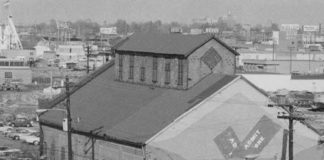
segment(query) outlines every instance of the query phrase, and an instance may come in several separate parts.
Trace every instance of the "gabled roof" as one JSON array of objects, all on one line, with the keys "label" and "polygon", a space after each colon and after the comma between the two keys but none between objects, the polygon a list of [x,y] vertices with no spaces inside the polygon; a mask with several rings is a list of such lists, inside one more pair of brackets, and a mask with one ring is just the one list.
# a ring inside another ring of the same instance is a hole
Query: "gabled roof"
[{"label": "gabled roof", "polygon": [[175,34],[150,33],[134,33],[134,34],[113,47],[117,51],[121,51],[140,52],[149,53],[175,55],[180,55],[187,56],[203,45],[209,41],[213,39],[215,40],[236,55],[240,55],[236,51],[217,38],[210,34],[191,35]]},{"label": "gabled roof", "polygon": [[38,42],[42,40],[42,37],[41,37],[34,35],[23,35],[25,36],[21,36],[20,38],[23,48],[24,49],[33,50],[35,46],[36,46]]},{"label": "gabled roof", "polygon": [[[71,101],[71,113],[73,121],[73,130],[84,133],[88,133],[97,132],[96,136],[104,137],[108,140],[113,140],[119,142],[128,142],[135,145],[143,144],[149,139],[189,109],[229,83],[234,80],[237,76],[222,75],[216,74],[212,74],[208,76],[191,88],[187,90],[180,90],[161,88],[154,88],[147,86],[130,84],[114,80],[114,71],[113,64],[111,63],[106,65],[77,85],[82,87],[76,88],[72,90]],[[48,111],[40,117],[41,123],[50,126],[61,127],[63,118],[66,117],[64,113],[56,111]],[[49,103],[52,107],[63,101],[65,97],[64,95]]]}]

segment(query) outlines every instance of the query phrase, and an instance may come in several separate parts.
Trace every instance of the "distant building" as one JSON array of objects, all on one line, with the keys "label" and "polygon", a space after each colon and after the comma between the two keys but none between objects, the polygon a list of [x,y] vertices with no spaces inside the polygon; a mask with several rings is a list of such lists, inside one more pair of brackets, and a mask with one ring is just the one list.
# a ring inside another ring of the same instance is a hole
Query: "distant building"
[{"label": "distant building", "polygon": [[277,71],[277,69],[278,63],[272,62],[273,61],[259,60],[242,60],[243,66],[243,68],[245,72],[256,73],[276,73]]},{"label": "distant building", "polygon": [[190,34],[195,35],[204,33],[203,32],[203,30],[198,28],[192,28],[194,29],[190,29]]},{"label": "distant building", "polygon": [[25,84],[31,84],[32,82],[32,72],[30,68],[26,63],[26,62],[22,60],[6,59],[0,59],[0,84],[6,83]]},{"label": "distant building", "polygon": [[38,42],[36,46],[34,46],[35,50],[35,56],[38,57],[42,57],[46,51],[47,52],[52,51],[50,46],[50,42],[45,40],[42,40]]},{"label": "distant building", "polygon": [[11,59],[15,59],[22,60],[26,62],[35,60],[36,59],[35,50],[0,50],[0,56],[7,57],[5,58]]},{"label": "distant building", "polygon": [[170,30],[171,33],[182,33],[183,31],[181,27],[172,27]]},{"label": "distant building", "polygon": [[230,11],[227,13],[228,14],[221,17],[220,18],[220,19],[222,22],[227,24],[229,26],[227,27],[233,28],[235,26],[236,22],[235,18],[234,17]]},{"label": "distant building", "polygon": [[69,62],[76,62],[80,59],[85,58],[86,54],[85,53],[84,47],[81,45],[59,45],[57,50],[56,53],[57,54],[59,58],[62,63]]},{"label": "distant building", "polygon": [[299,36],[298,34],[294,35],[295,36],[289,35],[289,33],[285,31],[280,31],[279,34],[279,42],[278,40],[279,44],[276,47],[277,50],[280,51],[297,51],[299,47],[300,49],[300,44],[298,40]]},{"label": "distant building", "polygon": [[298,24],[281,24],[280,29],[280,31],[284,31],[286,34],[286,39],[289,40],[295,39],[296,35],[297,37],[298,31],[299,29],[300,31],[300,25]]},{"label": "distant building", "polygon": [[213,18],[209,17],[206,17],[202,18],[197,18],[192,20],[193,23],[200,24],[214,24],[218,22],[218,19]]},{"label": "distant building", "polygon": [[324,92],[324,90],[323,75],[318,75],[293,76],[289,74],[272,74],[266,73],[262,74],[262,73],[257,74],[251,73],[246,73],[242,75],[258,87],[268,92],[271,92],[283,89],[294,91],[299,91],[320,92]]},{"label": "distant building", "polygon": [[322,60],[298,60],[294,58],[295,59],[289,60],[290,59],[269,60],[255,60],[257,59],[252,60],[250,59],[242,60],[243,64],[243,66],[246,70],[244,71],[249,72],[259,72],[261,71],[271,73],[275,73],[288,74],[292,73],[307,74],[324,74],[324,65]]}]

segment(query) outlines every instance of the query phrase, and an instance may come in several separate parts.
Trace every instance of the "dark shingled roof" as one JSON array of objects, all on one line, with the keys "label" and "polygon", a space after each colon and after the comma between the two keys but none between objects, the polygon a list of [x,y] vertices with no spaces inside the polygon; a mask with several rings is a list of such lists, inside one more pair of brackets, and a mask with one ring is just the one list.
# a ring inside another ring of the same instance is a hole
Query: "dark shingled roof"
[{"label": "dark shingled roof", "polygon": [[113,47],[117,51],[122,51],[141,52],[148,53],[165,54],[180,55],[187,56],[206,43],[212,39],[216,40],[219,43],[236,55],[240,54],[217,38],[210,34],[191,35],[175,34],[150,33],[149,33],[134,33],[133,35],[127,38],[118,44]]},{"label": "dark shingled roof", "polygon": [[[154,88],[143,85],[137,85],[115,81],[114,74],[113,62],[106,65],[80,83],[81,87],[72,90],[71,101],[71,113],[73,121],[73,130],[84,133],[89,133],[99,128],[101,128],[97,135],[100,137],[111,137],[107,139],[132,143],[139,145],[143,144],[149,139],[175,120],[175,119],[206,98],[235,79],[237,76],[222,75],[216,74],[211,74],[191,88],[187,90],[180,90],[161,88]],[[41,123],[50,126],[61,127],[64,116],[64,112],[54,111],[48,111],[40,117]],[[64,95],[49,103],[54,106],[65,98]]]}]

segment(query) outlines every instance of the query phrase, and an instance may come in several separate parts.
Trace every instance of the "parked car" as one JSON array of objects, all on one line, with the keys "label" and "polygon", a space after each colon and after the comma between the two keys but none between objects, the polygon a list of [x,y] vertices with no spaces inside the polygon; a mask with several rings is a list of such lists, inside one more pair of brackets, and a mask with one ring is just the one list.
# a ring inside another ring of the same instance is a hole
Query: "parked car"
[{"label": "parked car", "polygon": [[32,133],[28,135],[24,135],[20,137],[21,140],[26,143],[35,145],[39,145],[40,141],[40,133],[38,132],[34,132],[36,133]]},{"label": "parked car", "polygon": [[18,155],[19,155],[23,152],[19,149],[13,149],[6,146],[0,146],[0,159],[10,159],[18,157]]},{"label": "parked car", "polygon": [[31,132],[25,129],[18,128],[13,131],[14,132],[8,133],[7,137],[12,138],[14,140],[19,140],[20,138],[20,136],[31,134],[29,133]]},{"label": "parked car", "polygon": [[14,131],[14,128],[10,127],[11,128],[8,128],[2,132],[4,136],[6,136],[10,133]]},{"label": "parked car", "polygon": [[2,126],[1,128],[0,126],[0,131],[3,135],[4,133],[5,132],[9,129],[12,129],[12,127],[8,126]]},{"label": "parked car", "polygon": [[16,127],[32,127],[32,125],[31,121],[26,118],[17,118],[17,119],[9,123],[9,126]]}]

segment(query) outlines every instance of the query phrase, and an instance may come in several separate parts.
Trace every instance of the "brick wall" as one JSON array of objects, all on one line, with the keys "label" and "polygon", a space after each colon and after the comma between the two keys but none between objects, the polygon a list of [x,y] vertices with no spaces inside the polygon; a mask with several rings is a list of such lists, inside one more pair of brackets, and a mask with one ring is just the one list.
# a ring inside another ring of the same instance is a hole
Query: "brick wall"
[{"label": "brick wall", "polygon": [[[235,71],[235,55],[230,51],[222,45],[215,40],[211,40],[196,50],[190,55],[187,57],[182,57],[175,55],[169,56],[171,55],[157,55],[158,66],[157,81],[155,84],[152,80],[153,66],[153,56],[156,56],[156,54],[125,52],[117,52],[115,60],[115,76],[116,80],[133,83],[151,85],[161,87],[171,88],[186,89],[192,86],[200,80],[206,76],[211,73],[217,73],[233,75]],[[221,61],[211,70],[201,59],[210,48],[214,48],[221,58]],[[166,75],[165,68],[166,61],[170,61],[171,66],[170,83],[166,85],[165,80]],[[179,59],[183,59],[183,74],[182,85],[178,85],[178,79]],[[134,57],[134,75],[133,79],[129,79],[130,71],[130,57],[132,54]],[[120,80],[119,73],[119,63],[121,54],[123,57],[122,73],[122,77]],[[141,81],[141,67],[145,67],[145,81]]]},{"label": "brick wall", "polygon": [[[165,56],[161,55],[157,56],[157,65],[158,63],[157,72],[157,80],[154,84],[152,77],[153,77],[153,54],[151,55],[136,53],[138,54],[123,53],[123,72],[122,79],[119,79],[119,67],[120,53],[116,53],[115,64],[115,76],[116,80],[125,81],[125,82],[141,84],[150,85],[161,87],[171,88],[186,89],[187,87],[188,63],[187,59],[181,58],[174,56]],[[183,59],[183,74],[182,85],[178,85],[178,67],[179,59]],[[130,68],[129,63],[130,59],[130,55],[134,55],[134,79],[129,79],[129,72]],[[166,75],[165,68],[166,61],[170,61],[170,83],[166,84],[166,78],[165,80]],[[145,67],[145,79],[143,82],[141,79],[141,67]]]},{"label": "brick wall", "polygon": [[[141,149],[136,148],[106,141],[96,139],[94,142],[94,154],[96,160],[143,160],[143,153]],[[42,126],[43,131],[45,139],[44,140],[45,144],[44,147],[46,147],[45,152],[49,160],[68,160],[67,139],[67,133],[57,129],[51,128],[46,126]],[[72,137],[72,141],[74,160],[87,160],[92,159],[92,140],[85,136],[81,135],[73,134]]]},{"label": "brick wall", "polygon": [[[214,73],[219,73],[223,74],[234,75],[235,73],[235,55],[230,51],[215,40],[211,40],[199,48],[193,53],[188,57],[189,65],[188,64],[189,68],[190,71],[188,77],[189,81],[188,84],[190,88],[192,86],[204,77],[209,74]],[[212,46],[220,56],[221,57],[221,61],[211,70],[201,59],[204,55]]]}]

